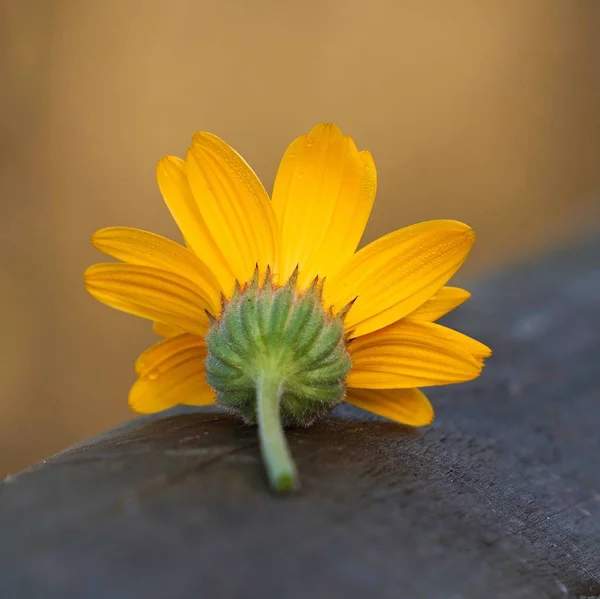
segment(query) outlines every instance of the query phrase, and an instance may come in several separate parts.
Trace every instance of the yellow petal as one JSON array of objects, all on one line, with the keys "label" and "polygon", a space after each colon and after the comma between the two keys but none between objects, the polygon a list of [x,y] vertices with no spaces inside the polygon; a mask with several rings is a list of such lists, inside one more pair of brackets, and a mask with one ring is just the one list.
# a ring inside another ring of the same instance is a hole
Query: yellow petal
[{"label": "yellow petal", "polygon": [[430,424],[434,417],[434,411],[428,399],[419,389],[349,389],[347,394],[346,401],[358,407],[403,424],[414,426],[425,426]]},{"label": "yellow petal", "polygon": [[158,335],[166,338],[175,336],[183,333],[184,331],[176,327],[158,322],[153,323],[153,329],[154,333]]},{"label": "yellow petal", "polygon": [[417,320],[429,322],[435,321],[453,310],[467,301],[472,296],[469,292],[460,288],[445,286],[418,308],[406,317],[412,320]]},{"label": "yellow petal", "polygon": [[352,359],[352,369],[346,381],[349,387],[380,389],[408,388],[464,382],[476,378],[481,372],[483,365],[481,360],[471,354],[467,348],[456,342],[456,338],[448,338],[433,329],[441,325],[407,321],[401,321],[385,328],[353,340],[348,346]]},{"label": "yellow petal", "polygon": [[179,404],[196,405],[205,405],[214,403],[215,397],[213,391],[206,382],[204,364],[206,356],[206,348],[204,342],[199,337],[191,335],[182,335],[161,341],[144,352],[137,361],[136,367],[139,377],[130,390],[129,405],[138,413],[152,413],[164,410]]},{"label": "yellow petal", "polygon": [[165,202],[184,237],[186,242],[200,260],[210,268],[219,282],[222,290],[227,293],[233,288],[235,277],[223,254],[213,238],[201,214],[188,182],[185,163],[180,159],[172,156],[168,156],[159,161],[157,168],[157,179],[160,190]]},{"label": "yellow petal", "polygon": [[203,292],[204,297],[208,300],[211,313],[216,317],[220,312],[220,285],[211,270],[204,264],[190,251],[173,241],[152,233],[128,227],[110,227],[96,232],[92,237],[92,244],[98,249],[108,255],[128,263],[152,267],[173,272],[194,282]]},{"label": "yellow petal", "polygon": [[296,266],[300,267],[298,284],[300,288],[306,287],[317,274],[323,276],[336,270],[352,256],[361,238],[372,208],[376,190],[376,168],[369,152],[359,152],[351,138],[344,136],[336,125],[323,124],[316,127],[307,135],[297,138],[288,148],[282,160],[275,180],[273,192],[273,206],[281,232],[281,255],[277,274],[281,285],[287,280]]},{"label": "yellow petal", "polygon": [[156,343],[143,352],[138,358],[135,364],[135,370],[138,375],[145,378],[156,379],[160,374],[169,370],[172,365],[187,361],[186,357],[189,353],[191,356],[202,355],[202,362],[206,357],[206,345],[202,337],[190,334],[181,334],[174,337],[162,340]]},{"label": "yellow petal", "polygon": [[236,278],[243,284],[251,279],[257,263],[263,273],[267,265],[274,266],[276,247],[278,240],[276,223],[269,197],[255,174],[243,158],[221,139],[209,133],[200,132],[194,135],[193,144],[186,156],[186,166],[188,178],[193,194],[203,218],[209,228],[213,238],[225,256]]},{"label": "yellow petal", "polygon": [[[432,336],[449,342],[473,355],[477,359],[486,359],[492,355],[492,350],[484,344],[466,335],[448,327],[435,323],[423,323],[424,327],[423,331]],[[400,330],[405,327],[411,327],[411,322],[412,318],[398,322],[395,326],[396,330]]]},{"label": "yellow petal", "polygon": [[438,220],[425,222],[410,226],[387,235],[371,243],[355,254],[341,270],[326,281],[324,300],[338,311],[351,301],[357,298],[345,320],[347,330],[354,331],[353,336],[360,336],[384,327],[411,313],[433,296],[454,274],[464,261],[474,241],[474,234],[468,226],[460,222],[448,220]]},{"label": "yellow petal", "polygon": [[86,287],[89,293],[100,301],[115,308],[132,314],[176,327],[188,332],[204,335],[210,323],[206,312],[209,308],[208,302],[201,294],[201,290],[192,282],[185,278],[170,272],[150,267],[117,263],[115,264],[96,264],[86,270],[84,276]]}]

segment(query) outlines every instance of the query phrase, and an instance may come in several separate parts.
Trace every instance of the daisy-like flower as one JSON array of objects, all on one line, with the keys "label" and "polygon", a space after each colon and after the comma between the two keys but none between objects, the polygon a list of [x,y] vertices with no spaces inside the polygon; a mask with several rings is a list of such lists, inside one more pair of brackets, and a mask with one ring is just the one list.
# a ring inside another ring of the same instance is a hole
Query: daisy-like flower
[{"label": "daisy-like flower", "polygon": [[372,209],[376,190],[376,169],[370,153],[361,150],[334,125],[324,123],[291,143],[281,160],[271,199],[246,161],[219,137],[202,132],[196,134],[184,160],[169,156],[158,162],[157,177],[162,195],[185,240],[185,246],[151,233],[127,227],[106,228],[93,235],[93,246],[122,262],[97,264],[85,270],[86,288],[95,298],[115,308],[152,320],[155,332],[164,338],[144,352],[135,363],[138,377],[129,394],[129,405],[138,413],[153,413],[179,405],[206,405],[216,403],[258,426],[262,453],[272,487],[278,491],[296,487],[298,479],[282,427],[309,425],[321,414],[343,401],[412,427],[432,422],[434,409],[419,387],[458,383],[477,378],[490,351],[483,343],[434,322],[471,297],[464,289],[445,286],[464,261],[475,239],[469,226],[453,220],[432,220],[397,230],[356,251]]}]

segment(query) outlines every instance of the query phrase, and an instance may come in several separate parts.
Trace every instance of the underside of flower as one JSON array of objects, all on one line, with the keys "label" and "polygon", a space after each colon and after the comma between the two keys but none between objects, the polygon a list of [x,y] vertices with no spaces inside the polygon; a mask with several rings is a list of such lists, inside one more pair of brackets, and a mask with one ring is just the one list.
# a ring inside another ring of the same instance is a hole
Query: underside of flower
[{"label": "underside of flower", "polygon": [[95,298],[115,308],[150,320],[161,340],[145,350],[135,363],[137,378],[129,393],[129,404],[136,413],[156,413],[179,405],[204,406],[216,403],[258,427],[261,448],[273,489],[284,490],[297,486],[297,476],[282,429],[287,426],[306,426],[341,401],[411,427],[431,424],[435,410],[421,389],[477,379],[492,350],[482,343],[436,322],[470,298],[468,290],[446,286],[468,255],[476,237],[469,225],[453,220],[432,220],[397,229],[357,250],[375,200],[377,175],[373,157],[331,123],[323,123],[293,141],[283,155],[270,196],[247,162],[221,138],[206,132],[196,132],[184,159],[166,155],[157,166],[158,186],[185,242],[185,246],[152,233],[127,227],[111,227],[94,233],[93,246],[122,262],[91,265],[85,272],[86,288]]},{"label": "underside of flower", "polygon": [[273,486],[279,490],[296,487],[296,475],[282,431],[282,426],[308,426],[320,415],[342,401],[345,396],[345,381],[351,367],[351,359],[346,347],[343,319],[346,309],[337,315],[324,311],[322,297],[322,280],[315,279],[309,289],[300,293],[296,290],[298,269],[284,286],[275,286],[268,268],[261,285],[257,268],[251,282],[243,287],[237,286],[230,301],[224,300],[219,320],[213,318],[206,339],[207,352],[206,365],[206,379],[216,393],[217,402],[229,411],[239,414],[246,422],[258,424],[263,452]]}]

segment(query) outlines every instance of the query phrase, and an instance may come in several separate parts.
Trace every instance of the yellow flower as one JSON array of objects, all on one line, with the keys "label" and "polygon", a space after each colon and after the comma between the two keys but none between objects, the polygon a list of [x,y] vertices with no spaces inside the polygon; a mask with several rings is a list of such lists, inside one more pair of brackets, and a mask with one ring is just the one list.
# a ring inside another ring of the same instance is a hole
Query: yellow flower
[{"label": "yellow flower", "polygon": [[[195,134],[184,161],[174,157],[162,158],[157,169],[158,184],[168,208],[182,232],[187,247],[148,232],[130,228],[107,228],[93,235],[94,247],[123,262],[92,265],[85,273],[86,288],[93,296],[112,307],[152,320],[156,332],[165,338],[142,354],[135,365],[139,377],[130,392],[129,403],[136,412],[153,413],[179,404],[204,405],[215,403],[221,370],[212,377],[218,383],[210,386],[206,378],[207,334],[212,326],[216,331],[224,312],[253,287],[260,311],[260,295],[289,287],[288,307],[310,292],[319,299],[322,323],[343,322],[343,338],[335,348],[351,358],[336,377],[342,389],[340,399],[398,422],[415,426],[428,425],[434,417],[430,402],[418,388],[466,381],[478,377],[491,350],[480,342],[433,322],[470,298],[468,291],[444,286],[463,263],[475,239],[469,226],[452,220],[436,220],[413,225],[388,234],[356,252],[374,202],[376,187],[376,169],[370,153],[358,150],[350,137],[344,136],[335,125],[324,124],[292,142],[280,163],[271,200],[254,172],[239,154],[218,137],[204,132]],[[273,486],[280,488],[295,483],[294,472],[280,485],[271,471]],[[283,391],[274,385],[275,418]],[[238,364],[236,356],[219,364]],[[279,362],[272,372],[282,372]],[[261,436],[269,437],[266,427]]]}]

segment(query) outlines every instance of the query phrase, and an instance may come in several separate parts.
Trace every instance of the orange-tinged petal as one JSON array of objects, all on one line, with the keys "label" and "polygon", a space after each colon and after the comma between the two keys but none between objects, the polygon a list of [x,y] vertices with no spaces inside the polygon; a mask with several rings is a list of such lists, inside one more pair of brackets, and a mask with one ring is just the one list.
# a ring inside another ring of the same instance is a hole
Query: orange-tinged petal
[{"label": "orange-tinged petal", "polygon": [[472,296],[469,292],[460,288],[445,286],[418,308],[406,317],[412,320],[417,320],[429,322],[435,321],[453,310],[467,301]]},{"label": "orange-tinged petal", "polygon": [[162,195],[186,242],[200,260],[210,268],[219,282],[222,290],[227,293],[233,288],[235,277],[226,259],[214,239],[201,214],[188,182],[185,163],[180,159],[172,156],[168,156],[160,160],[157,166],[157,180]]},{"label": "orange-tinged petal", "polygon": [[434,417],[434,410],[425,394],[418,389],[349,389],[347,394],[346,401],[358,407],[403,424],[414,426],[425,426],[430,424]]},{"label": "orange-tinged petal", "polygon": [[198,259],[196,255],[176,242],[152,233],[128,227],[112,227],[97,231],[92,237],[92,244],[98,249],[106,254],[130,264],[134,264],[153,267],[173,272],[196,283],[209,303],[211,313],[216,317],[220,312],[220,286],[216,278],[209,268]]},{"label": "orange-tinged petal", "polygon": [[138,358],[135,364],[135,371],[139,376],[152,379],[156,379],[160,374],[167,371],[174,365],[187,361],[187,356],[201,355],[203,361],[206,357],[206,344],[201,336],[184,333],[168,339],[165,339],[156,343],[143,352]]},{"label": "orange-tinged petal", "polygon": [[275,180],[273,192],[273,206],[281,232],[281,255],[277,274],[279,283],[283,285],[298,264],[300,268],[298,287],[306,287],[317,274],[323,276],[335,271],[352,256],[361,238],[370,214],[376,191],[376,168],[369,152],[359,152],[351,138],[343,135],[337,126],[330,124],[320,124],[307,135],[297,138],[287,149],[282,160]]},{"label": "orange-tinged petal", "polygon": [[154,322],[153,329],[154,333],[158,335],[166,338],[175,336],[183,333],[183,331],[177,327],[158,322]]},{"label": "orange-tinged petal", "polygon": [[210,325],[206,312],[209,308],[209,304],[198,287],[192,282],[185,278],[170,272],[155,268],[137,265],[113,263],[93,265],[86,270],[84,276],[86,287],[89,293],[101,302],[120,310],[148,319],[170,325],[195,334],[204,335]]},{"label": "orange-tinged petal", "polygon": [[206,382],[204,364],[206,356],[206,347],[199,337],[191,335],[182,335],[159,342],[144,352],[137,361],[136,367],[139,377],[130,390],[129,405],[138,413],[152,413],[164,410],[179,404],[196,405],[206,405],[214,403],[215,397],[214,392]]},{"label": "orange-tinged petal", "polygon": [[384,327],[411,313],[433,296],[454,274],[464,261],[474,241],[474,235],[470,227],[460,222],[448,220],[438,220],[420,223],[398,230],[371,243],[355,254],[341,270],[326,281],[324,292],[325,303],[334,306],[334,311],[339,311],[351,301],[357,298],[345,320],[345,327],[357,337]]},{"label": "orange-tinged petal", "polygon": [[348,387],[380,389],[408,388],[464,382],[476,378],[481,372],[483,366],[482,360],[476,357],[453,337],[448,338],[434,330],[435,327],[445,328],[435,324],[406,321],[401,321],[385,328],[353,340],[348,346],[352,359],[352,369],[347,378]]},{"label": "orange-tinged petal", "polygon": [[208,133],[201,132],[194,135],[193,144],[186,156],[186,167],[189,182],[200,212],[212,235],[228,262],[236,278],[243,284],[251,279],[257,263],[263,273],[267,265],[274,266],[278,236],[275,218],[269,197],[256,175],[242,157],[220,138]]}]

